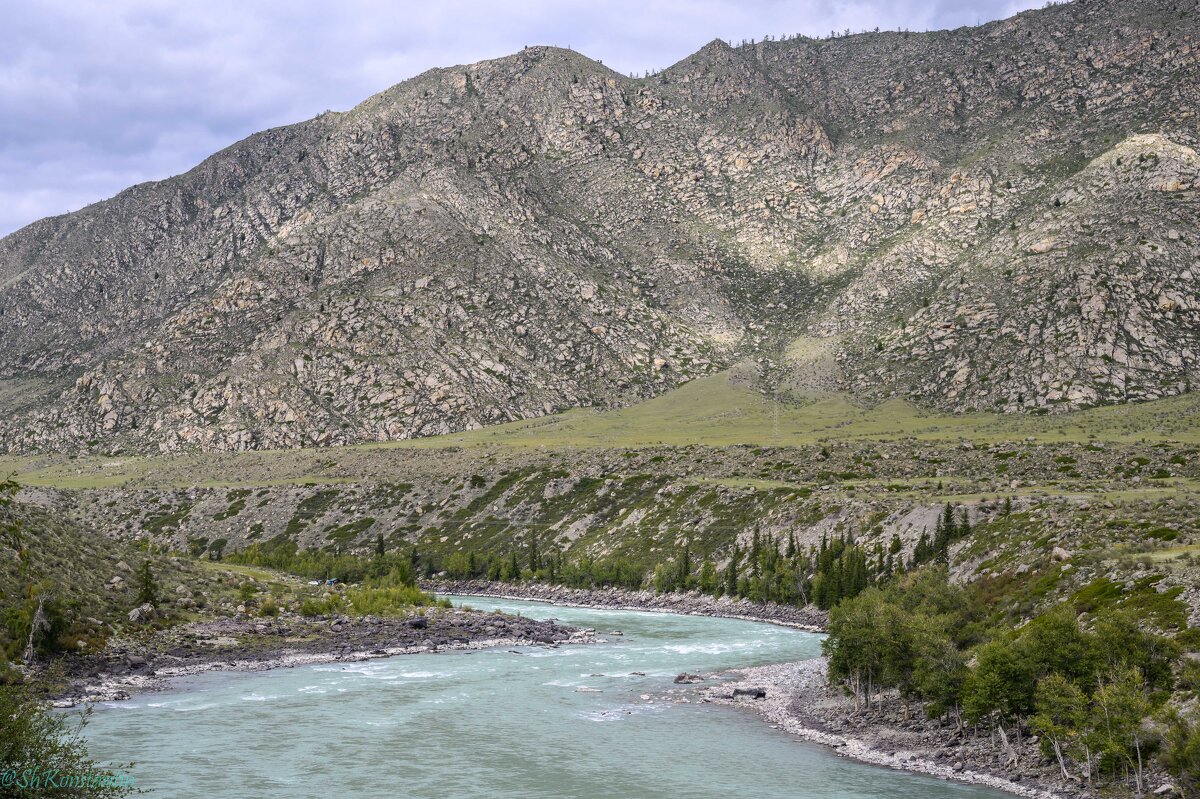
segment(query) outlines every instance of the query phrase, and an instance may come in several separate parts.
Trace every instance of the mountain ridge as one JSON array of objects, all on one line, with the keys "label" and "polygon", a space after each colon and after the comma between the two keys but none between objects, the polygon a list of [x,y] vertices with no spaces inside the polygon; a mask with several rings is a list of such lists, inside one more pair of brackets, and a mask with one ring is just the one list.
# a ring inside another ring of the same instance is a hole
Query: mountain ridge
[{"label": "mountain ridge", "polygon": [[[1061,5],[981,26],[927,34],[877,33],[823,40],[796,38],[731,47],[717,40],[648,79],[629,79],[574,51],[539,47],[477,64],[430,70],[337,113],[252,135],[175,178],[136,187],[78,212],[37,222],[0,240],[0,433],[7,451],[261,449],[411,438],[534,417],[570,407],[627,405],[750,358],[763,391],[787,399],[789,386],[829,382],[869,402],[900,396],[947,410],[1052,411],[1187,392],[1200,347],[1191,272],[1196,260],[1196,6],[1099,1]],[[795,339],[835,341],[836,357],[796,362],[783,352]],[[1138,166],[1123,165],[1087,168],[1119,149]],[[1155,250],[1138,228],[1170,222]]]}]

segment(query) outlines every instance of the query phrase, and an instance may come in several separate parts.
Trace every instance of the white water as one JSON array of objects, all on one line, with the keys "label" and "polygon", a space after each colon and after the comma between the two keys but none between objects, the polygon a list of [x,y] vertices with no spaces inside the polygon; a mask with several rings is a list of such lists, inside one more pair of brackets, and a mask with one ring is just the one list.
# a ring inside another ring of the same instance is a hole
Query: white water
[{"label": "white water", "polygon": [[706,704],[646,703],[640,695],[690,694],[671,682],[680,671],[707,674],[722,669],[813,657],[819,653],[819,636],[779,626],[734,620],[623,611],[577,609],[514,601],[467,598],[472,606],[595,627],[600,634],[621,630],[608,644],[412,655],[355,663],[318,665],[256,673],[212,673],[179,681],[172,690],[103,706],[87,727],[92,756],[111,762],[131,761],[138,786],[165,797],[478,797],[482,799],[657,797],[708,799],[792,797],[927,799],[1006,796],[998,792],[856,763],[772,729],[748,711]]}]

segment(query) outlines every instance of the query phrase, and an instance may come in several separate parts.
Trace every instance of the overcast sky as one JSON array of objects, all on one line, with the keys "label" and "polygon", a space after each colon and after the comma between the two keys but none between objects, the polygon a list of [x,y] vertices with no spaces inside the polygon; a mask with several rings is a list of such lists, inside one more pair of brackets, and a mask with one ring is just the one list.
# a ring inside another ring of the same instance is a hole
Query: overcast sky
[{"label": "overcast sky", "polygon": [[530,43],[569,46],[622,72],[664,68],[718,37],[731,40],[788,34],[825,35],[831,30],[952,28],[1002,18],[1043,3],[1025,0],[611,0],[584,3],[567,0],[432,0],[422,3],[339,0],[0,0],[0,237],[46,215],[64,213],[112,195],[131,184],[184,172],[208,155],[256,131],[307,119],[327,109],[345,110],[374,93],[432,67],[468,63],[511,53]]}]

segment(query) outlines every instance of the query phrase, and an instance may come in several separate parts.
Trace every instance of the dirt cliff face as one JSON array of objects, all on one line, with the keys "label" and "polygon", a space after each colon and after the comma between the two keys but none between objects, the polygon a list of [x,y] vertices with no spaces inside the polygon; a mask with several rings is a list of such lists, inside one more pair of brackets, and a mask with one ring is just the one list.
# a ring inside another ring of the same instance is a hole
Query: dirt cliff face
[{"label": "dirt cliff face", "polygon": [[[948,409],[1053,410],[1186,392],[1198,364],[1197,111],[1200,8],[1194,3],[1099,1],[1052,7],[981,27],[927,34],[875,33],[820,41],[800,38],[732,47],[717,41],[653,78],[628,79],[572,51],[536,47],[497,61],[430,71],[343,112],[255,135],[174,179],[135,187],[71,215],[42,220],[0,241],[0,439],[11,450],[276,448],[416,437],[541,415],[566,407],[626,405],[751,355],[770,364],[795,338],[827,338],[829,379],[870,399],[898,395]],[[801,359],[783,370],[817,369]]]}]

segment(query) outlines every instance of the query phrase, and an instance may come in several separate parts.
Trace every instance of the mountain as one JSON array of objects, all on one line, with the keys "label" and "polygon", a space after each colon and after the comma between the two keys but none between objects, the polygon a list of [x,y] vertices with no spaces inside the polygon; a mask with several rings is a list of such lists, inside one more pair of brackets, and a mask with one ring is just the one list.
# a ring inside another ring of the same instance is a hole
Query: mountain
[{"label": "mountain", "polygon": [[76,213],[42,220],[0,240],[0,445],[10,452],[285,448],[419,437],[544,415],[568,407],[626,405],[742,362],[753,386],[784,399],[840,389],[870,403],[897,396],[950,411],[1043,412],[1162,397],[1189,391],[1200,351],[1197,111],[1200,94],[1200,12],[1194,2],[1080,0],[978,27],[929,33],[881,32],[819,40],[801,37],[731,46],[718,40],[654,77],[630,79],[572,51],[536,46],[499,60],[426,72],[343,112],[256,134],[173,179],[136,186]]}]

